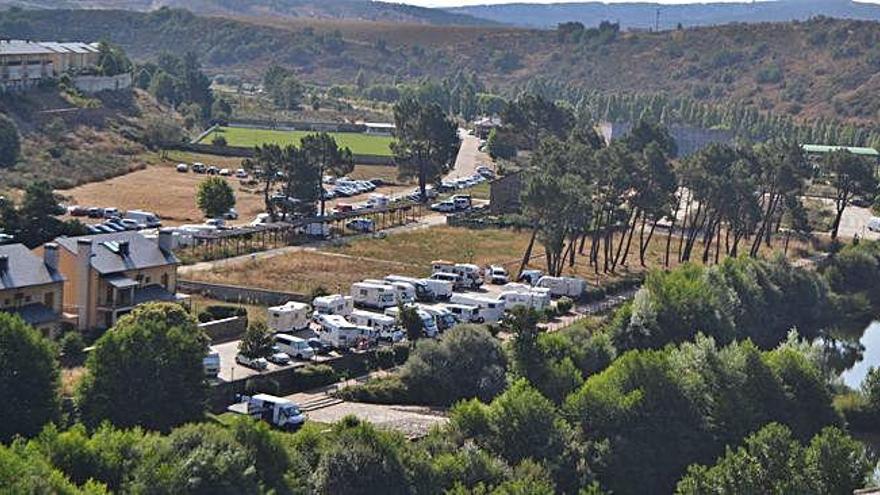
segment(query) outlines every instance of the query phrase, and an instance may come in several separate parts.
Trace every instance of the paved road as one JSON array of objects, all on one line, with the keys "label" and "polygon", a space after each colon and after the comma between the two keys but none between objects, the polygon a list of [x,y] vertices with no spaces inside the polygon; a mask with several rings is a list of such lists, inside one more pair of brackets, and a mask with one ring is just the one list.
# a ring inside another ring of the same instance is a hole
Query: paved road
[{"label": "paved road", "polygon": [[474,175],[478,166],[483,165],[488,167],[494,170],[494,165],[488,154],[479,151],[480,141],[476,136],[468,134],[464,129],[459,129],[459,136],[462,141],[453,170],[446,175],[445,179],[454,179],[462,177],[466,177]]}]

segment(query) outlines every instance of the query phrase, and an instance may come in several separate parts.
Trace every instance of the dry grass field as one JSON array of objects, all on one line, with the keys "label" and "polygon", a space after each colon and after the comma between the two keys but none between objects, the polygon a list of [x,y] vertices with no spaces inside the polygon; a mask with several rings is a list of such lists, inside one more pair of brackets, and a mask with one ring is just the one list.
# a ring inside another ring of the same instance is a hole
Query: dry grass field
[{"label": "dry grass field", "polygon": [[[428,276],[431,261],[438,259],[475,263],[479,265],[501,264],[513,273],[517,270],[529,240],[529,232],[497,229],[475,230],[443,226],[410,230],[392,234],[382,239],[362,238],[341,245],[324,247],[320,251],[302,250],[262,259],[257,259],[188,274],[186,278],[197,280],[296,292],[307,293],[320,286],[332,292],[347,292],[351,283],[367,278],[380,278],[391,273],[415,276]],[[662,268],[666,241],[666,235],[656,235],[650,244],[646,256],[646,267],[640,266],[636,244],[632,246],[627,266],[618,266],[614,274],[596,273],[586,256],[577,256],[574,267],[566,267],[565,274],[582,276],[593,284],[603,284],[640,273],[653,268]],[[536,242],[529,268],[545,270],[544,249]],[[677,266],[678,238],[673,238],[671,246],[672,258],[671,266]],[[804,255],[799,250],[803,246],[791,241],[789,256]],[[702,253],[699,243],[693,253],[694,262],[699,263]],[[771,255],[774,249],[765,249],[763,254]]]},{"label": "dry grass field", "polygon": [[[202,222],[203,215],[196,205],[196,191],[198,184],[207,176],[193,173],[178,173],[175,169],[176,163],[187,163],[200,162],[222,168],[238,169],[242,160],[235,158],[180,152],[169,152],[165,161],[155,157],[147,168],[99,182],[90,183],[60,192],[68,204],[85,206],[114,207],[124,210],[140,209],[153,212],[159,215],[165,225],[170,226]],[[236,208],[239,213],[241,222],[248,222],[265,209],[262,193],[243,187],[238,179],[227,177],[236,194]],[[396,181],[397,171],[396,167],[357,165],[351,176],[358,179],[379,178],[388,181]],[[412,186],[389,186],[381,188],[379,192],[395,194],[410,190]],[[362,201],[366,198],[355,197],[341,199],[345,202]],[[327,207],[332,208],[336,203],[332,200]]]}]

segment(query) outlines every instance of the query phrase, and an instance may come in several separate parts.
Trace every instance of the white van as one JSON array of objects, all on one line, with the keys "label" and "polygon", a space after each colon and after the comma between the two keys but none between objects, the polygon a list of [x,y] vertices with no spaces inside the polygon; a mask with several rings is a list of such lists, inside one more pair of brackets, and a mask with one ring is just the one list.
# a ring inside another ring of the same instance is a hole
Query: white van
[{"label": "white van", "polygon": [[454,294],[450,300],[453,303],[475,306],[479,308],[479,314],[482,318],[484,323],[491,324],[496,324],[502,319],[505,309],[505,304],[503,300],[477,296],[460,294]]},{"label": "white van", "polygon": [[351,295],[355,305],[380,309],[380,310],[397,304],[397,294],[396,289],[392,286],[378,283],[362,282],[351,285]]},{"label": "white van", "polygon": [[388,206],[390,201],[388,196],[383,194],[377,193],[371,193],[368,198],[366,203],[368,208],[384,208]]},{"label": "white van", "polygon": [[348,349],[357,346],[364,341],[368,342],[374,340],[374,332],[368,327],[355,325],[346,320],[343,316],[337,315],[327,315],[322,317],[321,322],[321,328],[317,333],[321,342],[338,349]]},{"label": "white van", "polygon": [[483,323],[483,318],[480,314],[478,307],[473,305],[457,304],[445,304],[440,306],[451,313],[459,323]]},{"label": "white van", "polygon": [[161,227],[161,222],[155,214],[150,212],[139,210],[128,210],[126,213],[124,218],[132,220],[149,228],[156,228]]},{"label": "white van", "polygon": [[[439,330],[433,316],[419,308],[417,308],[417,313],[422,322],[422,326],[425,336],[432,338],[436,337],[439,333]],[[385,314],[397,320],[399,316],[399,307],[390,307],[385,310]]]},{"label": "white van", "polygon": [[420,301],[432,301],[436,299],[436,296],[433,290],[425,280],[411,277],[392,275],[388,275],[383,279],[388,283],[402,282],[412,285],[415,291],[415,298]]},{"label": "white van", "polygon": [[867,228],[868,230],[874,232],[880,232],[880,217],[873,217],[868,221]]},{"label": "white van", "polygon": [[419,281],[424,283],[428,288],[432,294],[434,300],[448,300],[452,295],[454,287],[454,281],[440,280],[438,279],[426,278],[424,279],[419,279]]},{"label": "white van", "polygon": [[466,286],[472,288],[478,288],[483,282],[482,273],[480,267],[474,264],[460,263],[454,263],[442,260],[432,261],[432,273],[452,273],[463,277],[466,281]]},{"label": "white van", "polygon": [[442,307],[438,306],[419,305],[419,308],[434,317],[438,329],[442,332],[452,327],[458,322],[452,312]]},{"label": "white van", "polygon": [[267,324],[274,332],[297,331],[304,330],[309,327],[309,307],[307,304],[293,301],[289,301],[283,305],[271,307],[267,309]]},{"label": "white van", "polygon": [[559,277],[543,276],[538,281],[536,286],[546,288],[550,290],[550,294],[557,297],[566,296],[574,298],[579,298],[583,293],[587,284],[583,279],[576,277]]},{"label": "white van", "polygon": [[470,281],[466,280],[463,276],[449,272],[434,272],[427,280],[434,280],[444,282],[452,285],[453,289],[463,290],[470,287]]},{"label": "white van", "polygon": [[275,344],[281,352],[285,353],[292,358],[303,360],[310,360],[314,358],[315,354],[313,349],[305,339],[281,333],[274,335]]},{"label": "white van", "polygon": [[339,294],[332,294],[332,295],[316,297],[312,302],[312,306],[314,310],[313,315],[336,315],[347,316],[352,312],[354,303],[352,297]]},{"label": "white van", "polygon": [[387,315],[358,310],[354,310],[348,318],[353,323],[357,325],[366,326],[371,328],[377,333],[380,340],[395,342],[402,340],[405,335],[396,325],[396,319]]}]

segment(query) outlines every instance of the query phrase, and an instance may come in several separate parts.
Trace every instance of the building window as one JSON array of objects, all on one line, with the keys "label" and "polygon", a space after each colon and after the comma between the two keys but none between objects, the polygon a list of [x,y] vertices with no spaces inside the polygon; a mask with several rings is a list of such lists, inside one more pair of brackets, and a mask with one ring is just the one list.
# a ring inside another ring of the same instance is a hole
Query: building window
[{"label": "building window", "polygon": [[161,283],[162,285],[166,290],[169,289],[169,277],[167,273],[163,273],[161,277]]},{"label": "building window", "polygon": [[107,305],[112,305],[114,300],[113,293],[113,287],[109,284],[106,289],[106,296],[105,301]]},{"label": "building window", "polygon": [[54,309],[55,305],[55,293],[53,292],[47,292],[44,296],[44,305],[50,309]]},{"label": "building window", "polygon": [[151,277],[147,276],[145,279],[145,285],[147,285],[151,284]]}]

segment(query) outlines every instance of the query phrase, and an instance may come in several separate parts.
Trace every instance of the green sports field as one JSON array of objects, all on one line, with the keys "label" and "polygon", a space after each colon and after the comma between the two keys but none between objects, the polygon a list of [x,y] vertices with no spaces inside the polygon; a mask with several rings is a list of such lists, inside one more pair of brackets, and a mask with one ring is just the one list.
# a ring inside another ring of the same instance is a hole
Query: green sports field
[{"label": "green sports field", "polygon": [[[220,127],[202,139],[201,143],[210,144],[215,136],[222,135],[226,140],[228,146],[241,147],[252,147],[264,144],[270,144],[287,145],[292,144],[299,145],[302,138],[315,132],[303,131],[291,131],[230,127]],[[391,156],[392,152],[389,146],[393,139],[389,136],[372,135],[368,134],[347,132],[330,132],[340,147],[349,147],[354,154],[368,155]]]}]

